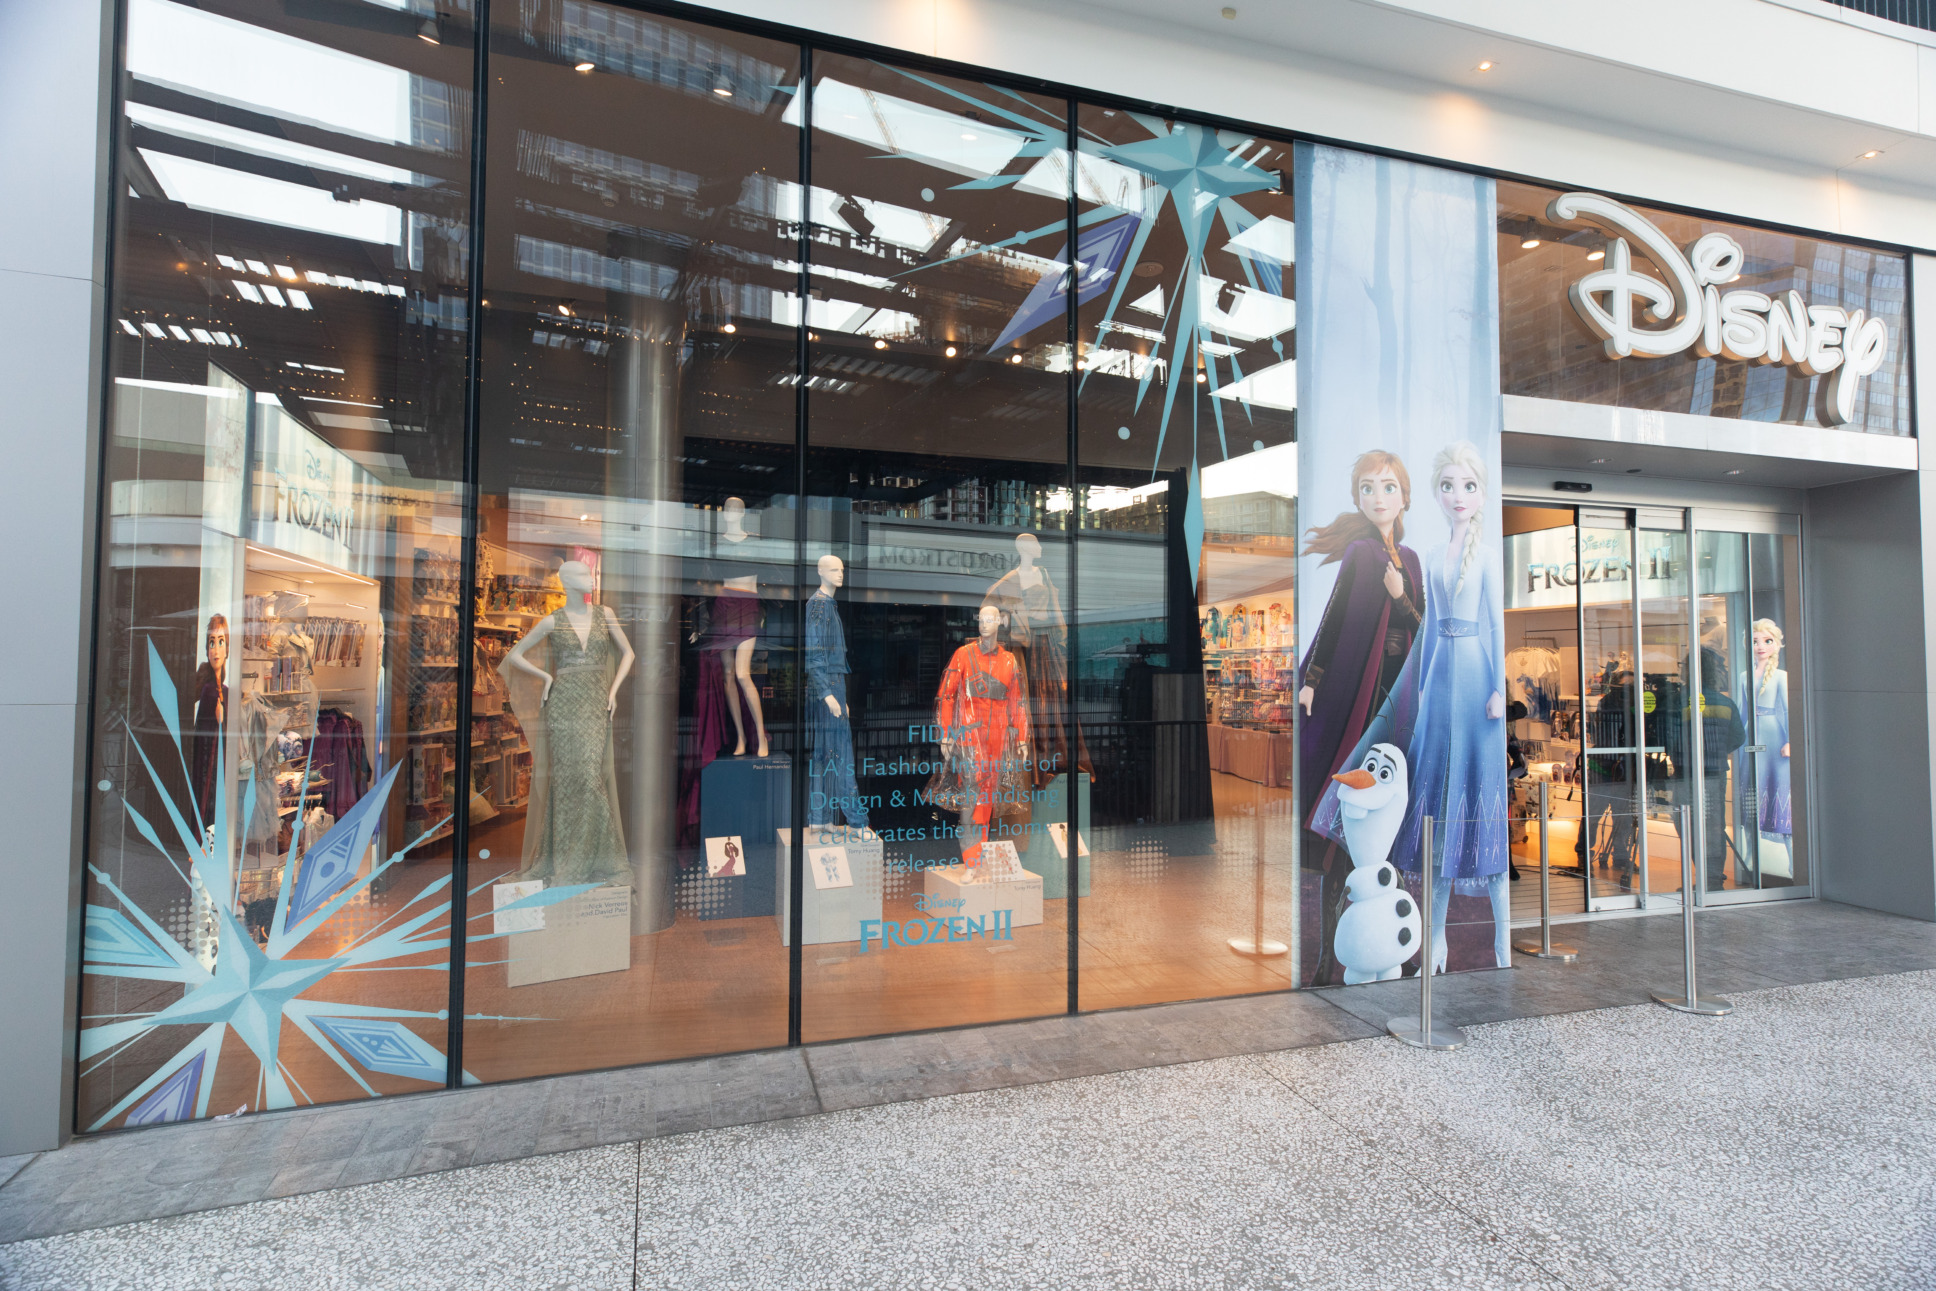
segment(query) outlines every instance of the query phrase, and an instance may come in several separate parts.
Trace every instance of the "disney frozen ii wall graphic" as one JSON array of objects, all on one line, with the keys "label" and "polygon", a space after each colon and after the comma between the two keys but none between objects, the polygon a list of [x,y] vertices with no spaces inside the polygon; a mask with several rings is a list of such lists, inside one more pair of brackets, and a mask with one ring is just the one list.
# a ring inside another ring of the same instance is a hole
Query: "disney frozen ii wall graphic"
[{"label": "disney frozen ii wall graphic", "polygon": [[[1300,664],[1301,980],[1308,985],[1360,981],[1392,971],[1361,964],[1352,910],[1365,886],[1347,804],[1376,789],[1357,784],[1380,756],[1405,768],[1409,793],[1394,826],[1387,859],[1412,901],[1432,912],[1437,972],[1509,965],[1508,846],[1502,601],[1498,502],[1500,405],[1494,186],[1489,179],[1320,145],[1298,152],[1300,303],[1305,329],[1299,367],[1302,504],[1310,515],[1338,518],[1308,532],[1298,560],[1299,615],[1318,627]],[[1422,821],[1435,818],[1435,891],[1420,892]],[[1415,949],[1397,963],[1406,974],[1419,970]]]}]

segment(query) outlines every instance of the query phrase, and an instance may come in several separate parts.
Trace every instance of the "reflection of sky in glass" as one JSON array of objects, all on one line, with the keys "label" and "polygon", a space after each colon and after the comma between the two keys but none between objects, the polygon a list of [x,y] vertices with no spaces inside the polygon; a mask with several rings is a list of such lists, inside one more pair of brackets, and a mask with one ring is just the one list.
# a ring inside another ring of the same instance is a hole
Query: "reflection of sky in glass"
[{"label": "reflection of sky in glass", "polygon": [[[831,78],[817,82],[813,90],[815,127],[942,170],[981,179],[1002,172],[1029,141],[1026,135],[893,96],[852,86]],[[788,124],[799,125],[800,111],[796,98],[783,118]],[[1056,188],[1051,195],[1059,195],[1067,189]]]},{"label": "reflection of sky in glass", "polygon": [[401,211],[396,206],[366,201],[338,202],[328,190],[242,172],[183,157],[144,149],[139,152],[170,199],[192,208],[280,226],[389,245],[400,245],[402,228]]},{"label": "reflection of sky in glass", "polygon": [[127,66],[134,77],[249,110],[382,142],[407,143],[411,141],[410,75],[401,69],[163,0],[131,0],[128,11]]},{"label": "reflection of sky in glass", "polygon": [[386,183],[413,184],[418,178],[409,170],[326,149],[314,147],[131,101],[125,108],[129,120],[179,137],[274,159]]}]

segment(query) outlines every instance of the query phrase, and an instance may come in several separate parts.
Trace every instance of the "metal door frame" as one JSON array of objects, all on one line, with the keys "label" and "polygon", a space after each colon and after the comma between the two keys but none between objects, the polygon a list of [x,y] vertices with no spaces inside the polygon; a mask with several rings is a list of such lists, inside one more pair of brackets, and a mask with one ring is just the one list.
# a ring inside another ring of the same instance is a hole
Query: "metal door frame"
[{"label": "metal door frame", "polygon": [[[1698,535],[1707,532],[1792,536],[1797,542],[1795,569],[1797,604],[1805,605],[1802,519],[1798,514],[1771,510],[1689,505],[1680,507],[1634,502],[1581,503],[1539,496],[1504,498],[1503,505],[1573,512],[1575,569],[1582,568],[1584,516],[1591,511],[1609,519],[1613,513],[1623,513],[1633,567],[1629,572],[1629,604],[1635,653],[1635,677],[1627,728],[1635,734],[1633,786],[1639,817],[1636,821],[1637,885],[1631,909],[1648,909],[1648,810],[1644,716],[1641,693],[1644,676],[1644,618],[1640,596],[1639,541],[1643,512],[1680,512],[1678,527],[1654,526],[1651,531],[1683,534],[1688,578],[1686,624],[1690,652],[1699,651]],[[1809,803],[1814,768],[1804,752],[1805,775],[1791,779],[1791,795],[1804,819],[1796,834],[1807,846],[1808,880],[1788,887],[1709,892],[1706,886],[1706,793],[1703,723],[1696,717],[1687,736],[1696,790],[1690,812],[1689,845],[1695,849],[1696,901],[1698,905],[1732,905],[1774,900],[1813,898],[1816,894],[1814,817]],[[1592,819],[1595,796],[1584,770],[1586,764],[1584,583],[1575,580],[1576,635],[1581,699],[1581,830],[1584,837]],[[1584,916],[1627,910],[1626,905],[1595,909],[1595,902],[1620,899],[1594,894],[1590,837],[1582,843]],[[1808,694],[1805,651],[1789,650],[1790,693]],[[1791,741],[1805,744],[1810,716],[1804,701],[1800,722],[1795,721],[1791,700]],[[1688,702],[1699,703],[1698,654],[1689,663],[1694,670],[1694,694]]]}]

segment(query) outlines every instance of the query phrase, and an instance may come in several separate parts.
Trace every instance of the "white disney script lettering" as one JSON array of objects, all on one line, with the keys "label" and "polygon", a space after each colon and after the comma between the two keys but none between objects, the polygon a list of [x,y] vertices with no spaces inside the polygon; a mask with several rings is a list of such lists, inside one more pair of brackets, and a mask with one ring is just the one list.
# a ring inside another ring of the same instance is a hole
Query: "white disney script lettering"
[{"label": "white disney script lettering", "polygon": [[[1644,216],[1612,199],[1589,193],[1566,193],[1548,203],[1547,218],[1562,227],[1597,228],[1612,235],[1602,266],[1574,283],[1567,294],[1577,314],[1603,342],[1608,358],[1671,356],[1692,347],[1700,356],[1791,366],[1809,376],[1822,375],[1819,415],[1824,425],[1845,425],[1854,419],[1860,380],[1881,368],[1891,341],[1886,322],[1863,311],[1805,304],[1800,292],[1791,289],[1779,297],[1744,289],[1722,292],[1719,288],[1739,279],[1746,255],[1737,241],[1721,231],[1706,233],[1683,251]],[[1666,274],[1666,283],[1636,267],[1629,238],[1641,245],[1647,259]]]}]

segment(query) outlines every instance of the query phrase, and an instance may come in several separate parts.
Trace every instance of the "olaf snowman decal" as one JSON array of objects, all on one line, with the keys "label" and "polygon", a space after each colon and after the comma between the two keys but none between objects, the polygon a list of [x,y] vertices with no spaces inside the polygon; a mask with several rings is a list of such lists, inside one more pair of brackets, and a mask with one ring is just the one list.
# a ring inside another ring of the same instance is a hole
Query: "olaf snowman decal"
[{"label": "olaf snowman decal", "polygon": [[1403,963],[1417,953],[1421,936],[1420,913],[1412,896],[1399,884],[1397,871],[1387,860],[1408,808],[1407,762],[1402,752],[1392,744],[1373,744],[1359,768],[1334,775],[1347,848],[1354,866],[1345,883],[1350,903],[1339,919],[1334,936],[1334,954],[1345,967],[1344,983],[1353,984],[1401,977]]}]

